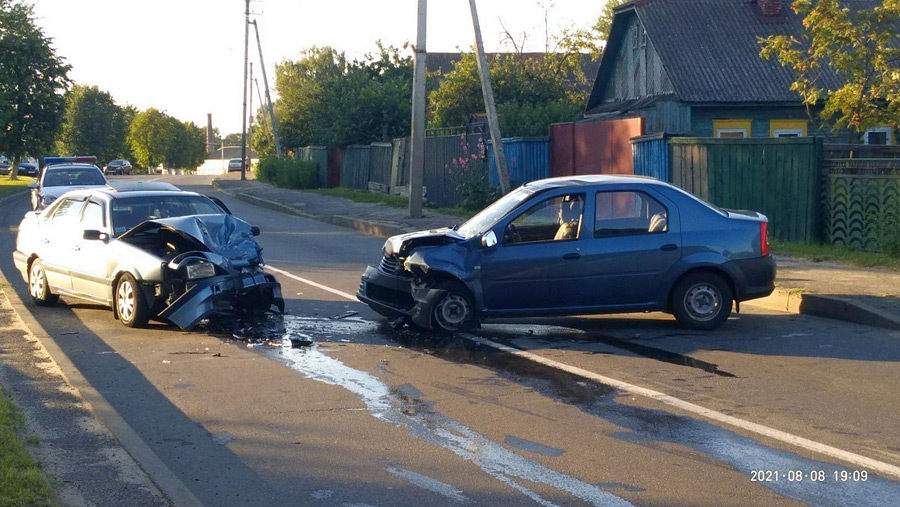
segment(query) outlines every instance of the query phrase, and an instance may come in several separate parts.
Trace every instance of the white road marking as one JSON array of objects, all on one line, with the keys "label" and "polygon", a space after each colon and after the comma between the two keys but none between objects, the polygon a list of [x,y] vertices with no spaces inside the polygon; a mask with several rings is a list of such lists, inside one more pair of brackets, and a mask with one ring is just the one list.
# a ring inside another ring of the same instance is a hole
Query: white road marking
[{"label": "white road marking", "polygon": [[698,415],[769,438],[841,460],[896,479],[900,479],[900,467],[886,463],[759,424],[741,419],[688,402],[660,392],[634,385],[559,362],[525,351],[520,350],[489,340],[470,335],[465,335],[468,339],[489,347],[591,380],[615,387],[630,394],[644,396]]},{"label": "white road marking", "polygon": [[[552,360],[530,352],[520,350],[469,334],[463,334],[466,338],[489,347],[590,380],[614,387],[634,395],[643,396],[709,419],[817,453],[839,459],[895,479],[900,479],[900,467],[837,448],[766,426],[748,421],[691,403],[660,392],[638,386]],[[352,301],[358,301],[355,296],[297,276],[285,271],[266,265],[267,269],[342,297]]]},{"label": "white road marking", "polygon": [[270,265],[265,265],[266,269],[288,277],[295,280],[312,286],[355,302],[359,302],[355,295],[352,295],[342,291],[328,287],[310,280],[292,274],[286,271],[273,267]]}]

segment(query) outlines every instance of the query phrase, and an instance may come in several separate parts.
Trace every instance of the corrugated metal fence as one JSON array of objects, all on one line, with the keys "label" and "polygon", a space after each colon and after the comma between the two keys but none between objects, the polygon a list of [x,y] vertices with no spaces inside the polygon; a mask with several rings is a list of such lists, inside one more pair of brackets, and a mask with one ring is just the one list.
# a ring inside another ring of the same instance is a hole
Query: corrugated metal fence
[{"label": "corrugated metal fence", "polygon": [[[514,188],[524,183],[549,177],[549,137],[518,137],[502,139],[502,143],[512,186]],[[489,175],[491,188],[499,188],[499,178],[497,174],[496,162],[492,143],[488,140]]]},{"label": "corrugated metal fence", "polygon": [[634,175],[650,176],[666,182],[670,181],[669,170],[669,149],[667,139],[663,134],[645,136],[631,139],[634,170]]},{"label": "corrugated metal fence", "polygon": [[795,241],[811,241],[820,238],[822,138],[737,139],[689,138],[672,138],[668,140],[671,182],[699,197],[721,207],[759,211],[769,217],[771,236],[776,239]]}]

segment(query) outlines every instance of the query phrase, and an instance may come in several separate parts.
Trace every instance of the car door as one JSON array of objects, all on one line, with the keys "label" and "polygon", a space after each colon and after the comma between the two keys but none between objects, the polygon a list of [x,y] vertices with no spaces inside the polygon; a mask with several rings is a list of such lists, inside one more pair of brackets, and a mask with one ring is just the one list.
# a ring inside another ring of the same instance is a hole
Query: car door
[{"label": "car door", "polygon": [[[82,210],[77,227],[78,237],[73,243],[71,273],[73,290],[78,293],[89,298],[109,302],[111,298],[110,284],[108,280],[109,248],[109,236],[110,228],[108,224],[105,204],[101,201],[96,199],[89,199]],[[95,239],[85,239],[83,233],[87,230],[99,231],[106,236],[107,240]]]},{"label": "car door", "polygon": [[593,217],[589,221],[579,267],[591,306],[615,307],[620,306],[653,306],[654,299],[659,297],[663,275],[682,257],[680,221],[677,208],[674,203],[650,188],[629,188],[610,189],[596,189],[591,199]]},{"label": "car door", "polygon": [[480,274],[486,310],[512,311],[549,310],[571,306],[586,295],[579,293],[578,269],[581,246],[584,242],[582,231],[585,193],[560,191],[541,194],[525,202],[496,228],[495,234],[502,239],[496,247],[485,251],[481,260]]},{"label": "car door", "polygon": [[66,291],[71,291],[72,285],[70,273],[71,265],[71,255],[77,235],[76,231],[78,218],[84,203],[84,197],[79,198],[67,198],[56,207],[47,221],[42,224],[39,255],[43,262],[48,284],[53,288]]}]

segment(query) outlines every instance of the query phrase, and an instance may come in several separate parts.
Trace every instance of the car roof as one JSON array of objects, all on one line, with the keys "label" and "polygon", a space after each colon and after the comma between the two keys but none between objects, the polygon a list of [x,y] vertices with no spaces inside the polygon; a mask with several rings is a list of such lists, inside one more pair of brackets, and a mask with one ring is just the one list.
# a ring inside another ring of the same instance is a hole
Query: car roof
[{"label": "car roof", "polygon": [[54,169],[65,169],[86,168],[90,168],[99,169],[96,165],[87,163],[57,163],[55,164],[51,164],[44,167],[44,171]]},{"label": "car roof", "polygon": [[133,197],[161,197],[173,195],[204,196],[198,193],[178,189],[158,190],[133,190],[129,189],[123,190],[118,190],[112,187],[98,187],[94,188],[74,190],[64,194],[68,197],[98,197],[108,201],[114,200],[118,198]]},{"label": "car roof", "polygon": [[657,179],[648,176],[626,175],[580,175],[576,176],[569,176],[549,178],[526,183],[524,186],[539,191],[555,188],[578,186],[614,184],[631,184],[646,185],[667,186],[668,184]]}]

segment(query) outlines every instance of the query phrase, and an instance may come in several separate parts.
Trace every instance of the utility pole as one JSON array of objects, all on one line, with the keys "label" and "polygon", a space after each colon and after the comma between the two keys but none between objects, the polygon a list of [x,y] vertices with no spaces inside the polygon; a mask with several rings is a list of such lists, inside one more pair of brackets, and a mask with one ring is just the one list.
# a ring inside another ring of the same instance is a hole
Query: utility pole
[{"label": "utility pole", "polygon": [[511,185],[504,152],[502,142],[490,78],[488,65],[485,54],[476,7],[475,0],[469,0],[475,36],[478,65],[478,71],[482,87],[489,129],[494,151],[501,191],[504,195],[508,193]]},{"label": "utility pole", "polygon": [[258,28],[256,20],[253,20],[252,23],[254,27],[259,50],[260,64],[262,71],[264,81],[266,101],[270,115],[276,151],[276,155],[280,158],[282,154],[281,148],[278,135],[277,126],[270,94],[264,62]]},{"label": "utility pole", "polygon": [[253,122],[254,114],[252,98],[253,72],[253,63],[249,62],[249,83],[250,87],[249,100],[249,110],[250,112],[248,120],[248,146],[249,158],[251,162],[248,166],[252,167],[252,158],[253,126]]},{"label": "utility pole", "polygon": [[415,47],[415,54],[411,127],[411,145],[409,189],[409,214],[411,218],[418,218],[422,217],[424,172],[425,121],[425,84],[426,48],[427,0],[418,0],[417,43]]},{"label": "utility pole", "polygon": [[245,0],[245,34],[244,71],[243,92],[242,100],[243,104],[241,141],[241,157],[242,161],[241,172],[241,180],[246,180],[246,171],[247,159],[246,146],[247,100],[248,68],[249,29],[249,8],[250,0]]}]

